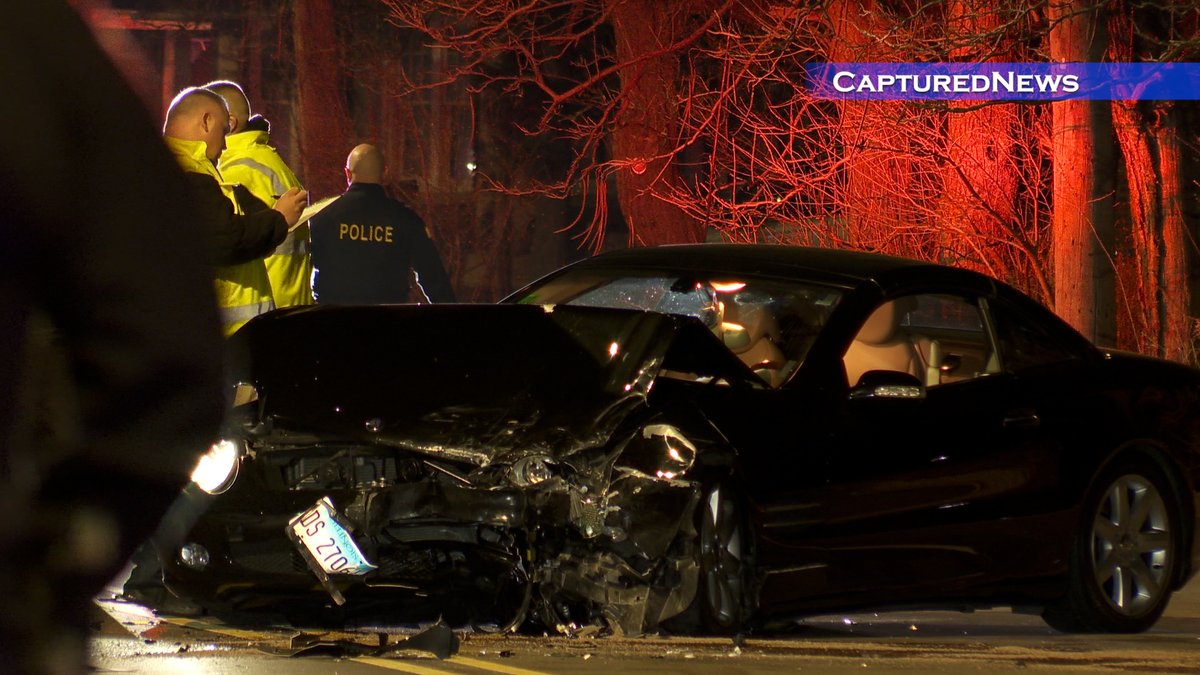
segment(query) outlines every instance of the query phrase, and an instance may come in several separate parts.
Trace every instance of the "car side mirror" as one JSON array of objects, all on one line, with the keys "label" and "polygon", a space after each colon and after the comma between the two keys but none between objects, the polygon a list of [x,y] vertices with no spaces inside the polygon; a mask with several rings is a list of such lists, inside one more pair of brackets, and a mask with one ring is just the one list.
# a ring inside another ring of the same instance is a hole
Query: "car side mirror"
[{"label": "car side mirror", "polygon": [[926,395],[926,388],[917,377],[905,372],[882,370],[872,370],[863,374],[855,387],[851,389],[848,397],[852,400],[875,399],[891,399],[914,400],[924,399]]}]

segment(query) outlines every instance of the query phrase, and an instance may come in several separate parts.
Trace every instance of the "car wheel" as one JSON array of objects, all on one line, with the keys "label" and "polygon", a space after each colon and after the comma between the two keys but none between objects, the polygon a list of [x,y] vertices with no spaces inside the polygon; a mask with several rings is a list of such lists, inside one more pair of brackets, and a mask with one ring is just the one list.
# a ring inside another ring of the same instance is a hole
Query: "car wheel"
[{"label": "car wheel", "polygon": [[1050,626],[1066,632],[1140,632],[1150,628],[1163,612],[1172,592],[1171,588],[1180,556],[1179,510],[1174,496],[1162,472],[1145,462],[1124,464],[1106,473],[1084,504],[1083,521],[1073,544],[1070,560],[1067,594],[1062,600],[1046,608],[1042,616]]},{"label": "car wheel", "polygon": [[728,482],[715,482],[705,489],[696,510],[696,544],[694,548],[699,575],[695,597],[684,612],[667,623],[665,627],[675,632],[702,632],[721,635],[733,634],[748,626],[754,604],[752,598],[753,546],[742,498]]}]

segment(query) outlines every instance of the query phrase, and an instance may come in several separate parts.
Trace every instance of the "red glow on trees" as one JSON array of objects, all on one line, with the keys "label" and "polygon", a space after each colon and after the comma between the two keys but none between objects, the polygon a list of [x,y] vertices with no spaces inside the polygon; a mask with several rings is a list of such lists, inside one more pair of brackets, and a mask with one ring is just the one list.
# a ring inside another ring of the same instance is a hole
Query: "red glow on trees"
[{"label": "red glow on trees", "polygon": [[1194,103],[1076,105],[815,100],[805,89],[802,68],[811,61],[896,61],[1194,60],[1198,24],[1195,2],[1157,0],[1135,3],[1057,0],[1047,5],[1024,0],[850,0],[782,2],[775,0],[394,0],[336,6],[329,0],[244,0],[261,17],[279,16],[277,41],[294,49],[297,80],[277,101],[296,100],[299,135],[306,183],[340,182],[340,163],[355,141],[374,140],[397,165],[393,187],[425,217],[459,286],[473,286],[469,299],[494,299],[518,284],[517,261],[553,257],[564,234],[579,248],[719,239],[742,242],[781,242],[879,251],[978,269],[998,276],[1049,303],[1083,331],[1110,343],[1113,313],[1119,346],[1191,359],[1193,316],[1199,315],[1194,275],[1197,161]]},{"label": "red glow on trees", "polygon": [[342,60],[336,35],[332,0],[295,0],[292,6],[293,30],[295,45],[301,164],[306,188],[315,195],[337,194],[346,188],[342,169],[353,138],[353,130],[343,94]]}]

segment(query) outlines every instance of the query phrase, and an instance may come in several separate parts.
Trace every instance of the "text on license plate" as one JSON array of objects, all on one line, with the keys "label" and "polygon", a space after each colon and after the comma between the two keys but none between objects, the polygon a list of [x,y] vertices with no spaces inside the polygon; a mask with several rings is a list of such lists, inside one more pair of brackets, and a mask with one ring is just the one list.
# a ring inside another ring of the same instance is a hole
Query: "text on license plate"
[{"label": "text on license plate", "polygon": [[340,574],[363,575],[377,567],[368,562],[346,529],[338,521],[333,504],[328,497],[323,497],[314,506],[292,518],[289,522],[289,526],[296,538],[307,550],[324,571],[329,574]]}]

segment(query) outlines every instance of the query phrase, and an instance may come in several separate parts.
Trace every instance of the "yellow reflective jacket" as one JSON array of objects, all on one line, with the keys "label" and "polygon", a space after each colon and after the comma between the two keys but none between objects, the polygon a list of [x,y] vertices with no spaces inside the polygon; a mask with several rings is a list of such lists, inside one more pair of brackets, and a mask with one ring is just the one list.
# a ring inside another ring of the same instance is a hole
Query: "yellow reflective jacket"
[{"label": "yellow reflective jacket", "polygon": [[[226,137],[226,149],[220,158],[220,170],[226,181],[243,184],[256,198],[273,207],[278,196],[290,189],[302,187],[298,179],[270,144],[268,131],[255,130],[236,133]],[[309,229],[306,223],[289,233],[287,237],[265,261],[275,303],[279,307],[313,304],[311,284],[312,270]]]},{"label": "yellow reflective jacket", "polygon": [[[223,332],[227,336],[232,335],[235,331],[252,318],[275,308],[270,285],[263,261],[259,259],[236,265],[216,267],[215,278],[217,301],[221,316]],[[235,212],[242,213],[240,208],[216,167],[206,157],[206,144],[202,141],[188,141],[164,136],[164,140],[182,170],[211,176],[221,187],[234,206]]]}]

